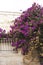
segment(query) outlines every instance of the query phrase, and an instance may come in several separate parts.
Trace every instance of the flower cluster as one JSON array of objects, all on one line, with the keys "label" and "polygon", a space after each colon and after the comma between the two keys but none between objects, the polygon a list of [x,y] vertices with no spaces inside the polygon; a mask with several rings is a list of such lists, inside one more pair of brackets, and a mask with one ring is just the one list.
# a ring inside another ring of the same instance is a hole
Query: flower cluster
[{"label": "flower cluster", "polygon": [[19,47],[19,45],[21,49],[22,47],[23,53],[24,54],[28,52],[29,45],[29,41],[32,37],[33,36],[37,35],[33,32],[37,32],[39,28],[40,24],[42,24],[43,22],[43,7],[42,7],[39,5],[37,3],[37,6],[35,2],[32,6],[33,7],[28,8],[25,12],[24,10],[21,15],[14,20],[14,25],[10,26],[11,28],[10,33],[14,33],[13,34],[14,39],[18,38],[17,39],[15,42],[12,42],[12,46],[16,46],[16,49],[20,48]]},{"label": "flower cluster", "polygon": [[4,37],[4,35],[6,32],[6,30],[3,30],[1,27],[0,29],[0,38]]}]

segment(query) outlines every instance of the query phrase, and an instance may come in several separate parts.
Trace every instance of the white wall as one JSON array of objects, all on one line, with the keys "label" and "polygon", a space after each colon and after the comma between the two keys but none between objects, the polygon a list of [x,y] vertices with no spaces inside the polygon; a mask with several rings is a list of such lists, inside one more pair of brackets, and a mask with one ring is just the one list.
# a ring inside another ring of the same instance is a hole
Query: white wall
[{"label": "white wall", "polygon": [[7,13],[3,12],[0,12],[0,28],[5,29],[7,34],[7,31],[8,33],[10,29],[10,25],[14,24],[13,23],[12,20],[16,20],[14,19],[16,18],[21,14],[14,12],[16,13],[11,13],[5,12]]}]

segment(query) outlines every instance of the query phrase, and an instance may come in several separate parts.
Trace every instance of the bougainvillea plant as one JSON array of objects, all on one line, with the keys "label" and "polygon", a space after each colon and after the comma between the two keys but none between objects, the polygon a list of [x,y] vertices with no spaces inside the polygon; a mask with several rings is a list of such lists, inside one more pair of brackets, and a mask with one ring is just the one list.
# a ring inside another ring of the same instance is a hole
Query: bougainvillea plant
[{"label": "bougainvillea plant", "polygon": [[3,30],[1,27],[0,29],[0,38],[3,38],[5,33],[6,33],[6,30]]},{"label": "bougainvillea plant", "polygon": [[42,24],[43,22],[43,7],[42,7],[39,5],[35,3],[31,6],[33,7],[28,8],[25,12],[24,10],[21,15],[14,20],[14,25],[10,26],[11,30],[10,31],[11,34],[13,34],[13,38],[17,40],[13,42],[12,43],[11,45],[16,47],[16,51],[18,48],[22,48],[22,50],[23,54],[28,53],[29,45],[30,38],[31,40],[34,36],[35,38],[36,32],[38,32],[40,24]]}]

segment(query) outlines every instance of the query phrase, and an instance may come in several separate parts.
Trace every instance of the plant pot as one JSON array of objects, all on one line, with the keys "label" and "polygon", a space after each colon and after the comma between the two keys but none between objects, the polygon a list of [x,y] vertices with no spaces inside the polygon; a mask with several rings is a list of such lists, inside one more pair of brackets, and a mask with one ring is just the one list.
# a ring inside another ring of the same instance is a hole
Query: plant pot
[{"label": "plant pot", "polygon": [[35,64],[40,65],[39,59],[38,56],[37,52],[34,48],[30,51],[29,51],[28,55],[26,55],[24,56],[23,61],[25,64],[26,65],[37,65]]},{"label": "plant pot", "polygon": [[43,65],[43,24],[40,24],[40,31],[39,40],[39,44],[37,49],[39,56],[40,64]]}]

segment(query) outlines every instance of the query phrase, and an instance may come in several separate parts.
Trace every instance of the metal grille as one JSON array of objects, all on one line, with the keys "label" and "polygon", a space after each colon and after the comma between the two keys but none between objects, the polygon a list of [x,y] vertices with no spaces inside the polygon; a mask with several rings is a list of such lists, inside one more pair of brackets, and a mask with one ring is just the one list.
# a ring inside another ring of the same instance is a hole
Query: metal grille
[{"label": "metal grille", "polygon": [[4,39],[0,39],[0,51],[12,51],[13,50],[13,46],[12,48],[11,44],[13,40],[12,38],[7,38],[9,39],[5,38],[2,38]]}]

